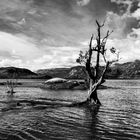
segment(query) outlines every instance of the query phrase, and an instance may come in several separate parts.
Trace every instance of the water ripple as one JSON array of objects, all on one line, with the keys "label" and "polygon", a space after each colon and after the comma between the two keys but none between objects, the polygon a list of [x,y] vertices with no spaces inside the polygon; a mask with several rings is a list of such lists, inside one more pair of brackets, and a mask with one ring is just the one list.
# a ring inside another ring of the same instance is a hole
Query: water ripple
[{"label": "water ripple", "polygon": [[[54,139],[65,140],[89,140],[93,139],[98,140],[102,139],[111,140],[139,140],[140,138],[140,88],[140,81],[123,81],[108,81],[108,85],[115,87],[101,91],[99,91],[99,98],[101,99],[102,107],[93,109],[84,107],[72,107],[56,106],[52,107],[49,104],[62,103],[68,104],[77,101],[81,101],[88,96],[85,91],[59,91],[57,94],[57,91],[53,92],[43,90],[35,88],[21,88],[17,89],[18,93],[14,96],[7,96],[0,87],[0,139],[4,140],[50,140]],[[31,103],[27,101],[36,101],[41,102],[38,106],[30,104]],[[17,101],[26,101],[22,105],[17,107]],[[44,105],[44,103],[50,103],[47,105]],[[116,86],[117,84],[119,88],[115,88]]]}]

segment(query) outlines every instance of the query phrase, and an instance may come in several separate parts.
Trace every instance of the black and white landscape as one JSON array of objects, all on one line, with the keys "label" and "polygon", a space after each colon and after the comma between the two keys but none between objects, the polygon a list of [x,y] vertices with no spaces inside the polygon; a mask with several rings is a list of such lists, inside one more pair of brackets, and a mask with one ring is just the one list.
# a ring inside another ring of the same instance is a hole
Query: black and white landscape
[{"label": "black and white landscape", "polygon": [[140,45],[140,0],[0,0],[0,140],[85,140],[99,140],[103,139],[116,140],[140,140]]}]

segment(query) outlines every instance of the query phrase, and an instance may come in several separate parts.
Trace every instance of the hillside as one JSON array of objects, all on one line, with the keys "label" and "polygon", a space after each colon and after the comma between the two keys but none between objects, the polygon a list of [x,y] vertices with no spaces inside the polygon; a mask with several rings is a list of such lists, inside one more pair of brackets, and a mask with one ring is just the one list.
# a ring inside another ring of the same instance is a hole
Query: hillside
[{"label": "hillside", "polygon": [[113,67],[111,68],[111,72],[109,73],[112,77],[112,75],[116,77],[113,78],[117,77],[115,78],[124,79],[140,79],[140,60],[136,60],[133,62],[129,62],[122,64],[117,64]]},{"label": "hillside", "polygon": [[[140,60],[136,60],[133,62],[129,62],[122,64],[116,64],[109,68],[107,72],[105,77],[108,79],[140,79]],[[56,77],[72,79],[82,79],[86,76],[84,71],[84,67],[80,66],[74,66],[76,67],[68,68],[59,68],[39,70],[38,69],[37,74],[41,74],[39,75],[45,74],[52,77]],[[103,68],[104,67],[101,67],[101,71]]]},{"label": "hillside", "polygon": [[70,79],[83,79],[83,77],[86,77],[85,68],[82,66],[76,66],[71,68],[70,67],[69,71],[65,76],[65,78]]},{"label": "hillside", "polygon": [[9,67],[1,67],[0,70],[0,78],[29,78],[35,76],[37,76],[37,74],[27,69],[23,68]]},{"label": "hillside", "polygon": [[41,69],[36,72],[37,74],[41,76],[42,75],[47,75],[51,77],[56,77],[65,78],[65,77],[67,74],[68,72],[69,74],[70,68],[54,68],[52,69]]},{"label": "hillside", "polygon": [[[38,70],[36,73],[24,68],[8,67],[4,67],[0,68],[0,77],[1,79],[6,78],[15,78],[32,79],[49,79],[55,77],[65,78],[70,79],[82,79],[86,77],[85,71],[83,66],[74,66],[76,67],[66,68],[62,68],[44,69]],[[116,64],[109,68],[106,74],[106,78],[109,79],[140,79],[140,60],[136,60],[133,62],[129,62],[122,64]],[[103,68],[104,67],[101,67],[101,71]]]},{"label": "hillside", "polygon": [[48,79],[53,78],[49,76],[44,74],[45,75],[40,75],[33,72],[27,69],[23,68],[9,67],[1,67],[0,70],[0,79],[13,78],[15,78],[20,79],[18,78],[25,79]]}]

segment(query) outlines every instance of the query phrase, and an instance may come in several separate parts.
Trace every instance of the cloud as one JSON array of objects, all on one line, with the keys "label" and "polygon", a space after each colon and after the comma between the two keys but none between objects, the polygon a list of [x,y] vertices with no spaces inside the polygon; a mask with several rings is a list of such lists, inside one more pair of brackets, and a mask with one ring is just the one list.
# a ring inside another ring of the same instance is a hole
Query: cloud
[{"label": "cloud", "polygon": [[80,48],[77,48],[73,46],[67,46],[65,47],[58,48],[54,47],[53,48],[51,47],[47,47],[47,50],[49,50],[49,53],[46,54],[41,57],[38,57],[40,58],[34,60],[33,62],[39,65],[43,68],[47,67],[46,68],[62,67],[68,67],[78,65],[76,64],[76,60],[78,57],[78,53],[79,55]]},{"label": "cloud", "polygon": [[[133,34],[134,34],[138,35],[136,37],[131,35],[130,33],[126,38],[111,38],[113,39],[108,38],[106,46],[107,50],[106,55],[107,55],[107,59],[110,60],[115,59],[115,55],[112,55],[109,50],[110,50],[110,48],[114,47],[116,48],[119,53],[120,51],[120,58],[119,63],[122,63],[133,61],[137,59],[140,59],[140,29],[133,29]],[[86,40],[80,43],[83,45],[83,46],[81,50],[84,51],[86,51],[86,47],[87,48],[89,44],[89,40]],[[93,40],[93,46],[97,45],[96,44],[96,40]]]},{"label": "cloud", "polygon": [[127,9],[128,10],[130,10],[132,3],[136,0],[111,0],[111,2],[114,2],[118,4],[123,4],[128,6]]},{"label": "cloud", "polygon": [[45,48],[39,48],[35,45],[34,40],[32,40],[26,36],[20,35],[19,34],[17,35],[16,36],[8,33],[2,32],[0,32],[0,50],[1,54],[0,59],[0,67],[5,66],[9,66],[22,67],[29,68],[33,70],[36,70],[41,68],[45,68],[64,67],[68,67],[72,66],[77,65],[75,60],[78,56],[80,48],[81,47],[69,46],[57,47],[49,46],[45,46]]},{"label": "cloud", "polygon": [[128,33],[128,38],[132,38],[136,40],[139,40],[140,38],[140,28],[135,29],[137,28],[133,28],[131,33],[129,35]]},{"label": "cloud", "polygon": [[140,20],[140,8],[138,9],[133,13],[132,12],[132,16],[136,18],[138,20]]},{"label": "cloud", "polygon": [[118,32],[118,31],[122,31],[122,33],[124,33],[124,34],[127,40],[128,38],[128,43],[131,40],[130,44],[132,42],[134,42],[135,45],[135,41],[133,40],[130,39],[134,38],[132,39],[138,40],[140,37],[140,21],[139,23],[140,17],[140,0],[112,0],[110,1],[117,3],[120,7],[120,5],[124,5],[122,6],[125,7],[126,10],[122,13],[124,14],[119,15],[115,13],[109,12],[108,12],[107,16],[108,14],[108,18],[109,20],[112,16],[114,19],[112,21],[114,22],[110,22],[108,23],[113,23],[114,26],[116,22],[117,26],[118,25],[116,29],[118,29],[114,31],[116,32],[117,30],[118,33],[116,34],[121,35],[121,32]]},{"label": "cloud", "polygon": [[77,0],[77,4],[80,6],[85,6],[86,5],[91,1],[89,0]]},{"label": "cloud", "polygon": [[[107,28],[109,28],[113,30],[114,32],[112,35],[116,38],[124,38],[126,35],[124,31],[127,26],[127,17],[125,16],[121,16],[115,13],[111,12],[107,12],[106,20]],[[132,29],[127,29],[130,30]]]},{"label": "cloud", "polygon": [[[113,37],[122,38],[120,37],[126,38],[132,31],[133,33],[133,28],[139,28],[139,20],[140,16],[139,12],[140,12],[139,8],[140,2],[139,0],[110,0],[114,3],[116,3],[119,5],[117,6],[123,7],[123,11],[123,12],[119,14],[120,13],[117,13],[110,11],[107,12],[107,22],[109,26],[108,25],[108,29],[109,27],[113,28],[115,34],[114,34],[115,36]],[[122,8],[120,8],[120,12],[122,9]]]},{"label": "cloud", "polygon": [[22,20],[21,18],[21,20],[16,23],[20,25],[25,25],[26,23],[26,21],[24,17]]},{"label": "cloud", "polygon": [[[123,61],[127,59],[129,61],[131,54],[128,56],[123,52],[129,53],[134,52],[139,59],[138,53],[132,50],[133,46],[138,51],[139,38],[139,18],[140,20],[138,3],[133,0],[77,0],[11,0],[0,0],[0,62],[1,66],[8,65],[21,66],[33,69],[53,67],[71,66],[76,65],[75,60],[78,56],[80,50],[85,50],[88,46],[84,40],[89,40],[91,33],[96,33],[96,26],[95,19],[98,19],[101,23],[107,16],[105,27],[102,31],[102,35],[106,34],[107,29],[112,30],[113,28],[114,32],[110,37],[111,39],[110,47],[112,45],[116,46],[121,50],[121,54],[124,54],[125,57]],[[132,52],[127,52],[125,49],[126,45]],[[123,47],[124,40],[126,42]],[[128,45],[131,44],[132,48]]]},{"label": "cloud", "polygon": [[8,33],[2,32],[0,32],[0,51],[4,51],[9,52],[10,56],[11,54],[11,58],[12,58],[16,56],[23,59],[32,59],[38,57],[42,53],[34,44],[27,40],[28,38],[22,35],[18,36],[18,35],[16,36]]},{"label": "cloud", "polygon": [[119,5],[120,9],[124,15],[125,14],[132,16],[131,14],[136,10],[137,10],[137,9],[139,6],[140,0],[111,0],[111,2],[116,3]]},{"label": "cloud", "polygon": [[12,66],[19,67],[23,67],[23,63],[22,60],[18,59],[14,60],[10,59],[5,58],[7,59],[1,59],[0,62],[0,67],[4,67],[2,66],[7,67]]},{"label": "cloud", "polygon": [[140,20],[140,3],[139,1],[137,10],[135,10],[132,14],[132,16],[136,18],[138,20]]},{"label": "cloud", "polygon": [[[120,52],[120,59],[119,63],[124,63],[130,61],[128,62],[133,61],[137,59],[140,59],[140,40],[137,39],[129,36],[126,37],[128,38],[122,39],[108,39],[106,46],[106,49],[107,47],[109,51],[109,48],[114,47]],[[113,55],[109,55],[109,58],[113,57],[111,56]],[[140,35],[140,30],[139,33]],[[108,54],[108,51],[107,52]]]}]

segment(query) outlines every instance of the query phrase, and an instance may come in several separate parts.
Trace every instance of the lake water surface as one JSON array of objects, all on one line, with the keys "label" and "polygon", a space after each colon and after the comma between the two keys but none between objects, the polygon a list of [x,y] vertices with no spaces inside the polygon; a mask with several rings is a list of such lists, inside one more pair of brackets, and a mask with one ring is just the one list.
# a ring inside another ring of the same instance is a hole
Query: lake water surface
[{"label": "lake water surface", "polygon": [[[16,87],[16,92],[13,96],[7,95],[6,90],[4,86],[0,86],[0,140],[4,139],[11,140],[47,140],[51,139],[68,140],[98,140],[102,139],[119,140],[140,140],[140,80],[109,80],[104,84],[110,87],[109,89],[99,90],[98,94],[102,104],[101,108],[92,109],[84,107],[57,107],[49,106],[44,109],[35,108],[34,106],[30,106],[26,105],[21,108],[13,107],[16,100],[23,100],[21,99],[30,100],[44,100],[48,99],[48,101],[70,102],[77,101],[82,101],[86,99],[88,95],[86,91],[60,91],[53,91],[45,90],[35,87]],[[30,82],[35,82],[34,80]],[[6,108],[10,108],[9,110]]]}]

